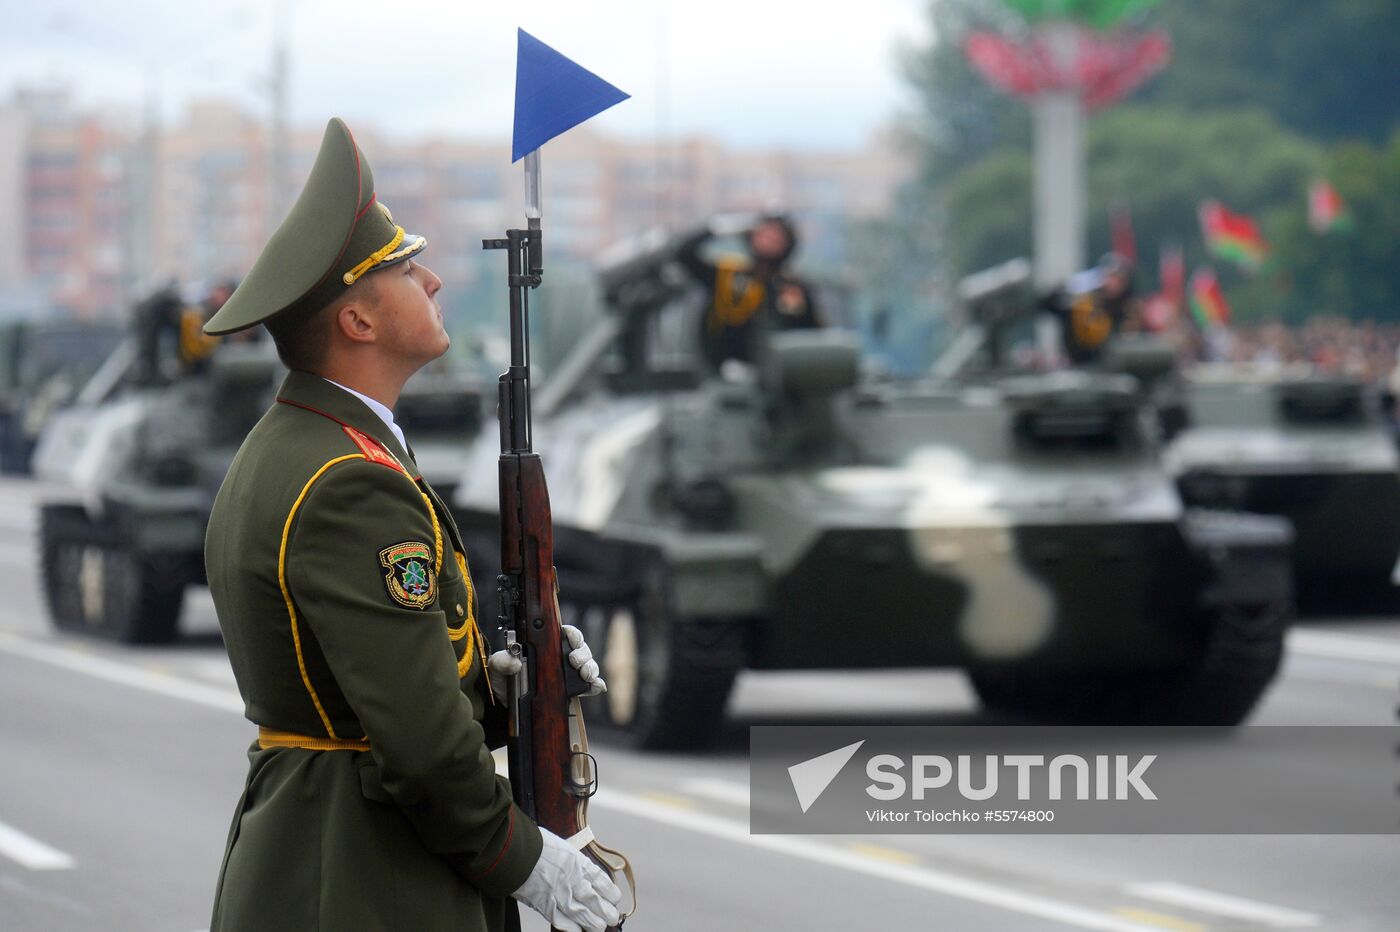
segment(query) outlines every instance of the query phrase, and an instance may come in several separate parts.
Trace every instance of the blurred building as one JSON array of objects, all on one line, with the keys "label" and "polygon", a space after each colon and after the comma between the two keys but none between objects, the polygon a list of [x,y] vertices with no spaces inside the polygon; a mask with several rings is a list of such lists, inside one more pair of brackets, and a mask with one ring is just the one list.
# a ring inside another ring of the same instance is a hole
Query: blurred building
[{"label": "blurred building", "polygon": [[[0,256],[0,291],[37,290],[55,304],[88,314],[113,313],[135,294],[170,278],[186,282],[245,273],[307,174],[319,144],[321,127],[290,128],[285,134],[271,134],[265,117],[220,99],[192,102],[173,124],[156,128],[147,121],[78,111],[62,91],[25,92],[0,107],[0,222],[19,251]],[[544,167],[550,251],[556,262],[586,262],[617,240],[652,227],[682,228],[717,212],[781,208],[795,214],[804,234],[803,261],[837,269],[847,257],[845,233],[852,219],[883,213],[910,169],[890,139],[875,139],[859,150],[835,152],[739,151],[702,136],[645,142],[606,136],[583,127],[550,143]],[[372,155],[378,193],[396,215],[432,241],[432,266],[455,293],[466,296],[493,262],[481,252],[481,239],[520,220],[520,168],[509,163],[507,140],[384,138],[371,127],[358,126],[359,143]]]},{"label": "blurred building", "polygon": [[22,90],[0,108],[0,228],[13,250],[0,250],[0,291],[8,294],[37,293],[50,302],[87,314],[120,301],[123,285],[124,247],[128,240],[127,192],[131,165],[130,132],[112,117],[75,111],[63,89]]}]

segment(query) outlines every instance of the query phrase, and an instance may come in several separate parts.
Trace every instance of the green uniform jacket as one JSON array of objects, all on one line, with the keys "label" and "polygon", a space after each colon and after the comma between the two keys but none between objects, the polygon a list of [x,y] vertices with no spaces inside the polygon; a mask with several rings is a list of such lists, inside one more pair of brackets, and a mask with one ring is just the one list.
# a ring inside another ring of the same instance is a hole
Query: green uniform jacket
[{"label": "green uniform jacket", "polygon": [[473,592],[453,519],[383,421],[358,399],[318,376],[292,371],[275,404],[246,438],[215,501],[206,542],[207,576],[248,719],[260,726],[243,795],[232,822],[210,929],[228,932],[287,930],[494,930],[502,928],[509,897],[528,877],[542,849],[538,828],[512,804],[508,783],[497,776],[489,748],[504,735],[504,710],[489,697]]}]

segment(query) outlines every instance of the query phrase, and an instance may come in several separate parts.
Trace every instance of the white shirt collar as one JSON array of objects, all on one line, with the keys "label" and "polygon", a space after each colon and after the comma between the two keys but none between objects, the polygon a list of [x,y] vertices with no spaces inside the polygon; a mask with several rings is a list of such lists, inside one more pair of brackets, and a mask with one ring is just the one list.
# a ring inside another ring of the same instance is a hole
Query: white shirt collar
[{"label": "white shirt collar", "polygon": [[344,385],[333,380],[325,379],[331,384],[335,385],[359,399],[377,415],[391,431],[398,440],[404,451],[409,450],[403,433],[395,422],[392,410],[380,402]]}]

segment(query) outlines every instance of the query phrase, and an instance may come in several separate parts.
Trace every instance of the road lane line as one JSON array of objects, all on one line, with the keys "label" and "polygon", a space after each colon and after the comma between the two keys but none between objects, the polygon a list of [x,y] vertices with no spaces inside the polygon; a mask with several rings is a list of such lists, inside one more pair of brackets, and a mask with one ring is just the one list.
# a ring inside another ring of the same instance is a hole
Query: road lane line
[{"label": "road lane line", "polygon": [[918,856],[906,851],[863,842],[858,842],[847,845],[848,849],[858,854],[891,863],[911,865],[920,863]]},{"label": "road lane line", "polygon": [[34,565],[34,555],[32,546],[14,544],[8,542],[0,542],[0,563],[21,569],[30,570]]},{"label": "road lane line", "polygon": [[1129,885],[1124,891],[1134,896],[1234,919],[1263,924],[1271,928],[1304,928],[1318,925],[1321,920],[1317,915],[1250,899],[1224,894],[1173,882],[1152,882]]},{"label": "road lane line", "polygon": [[241,715],[244,711],[243,701],[237,692],[196,683],[173,675],[156,673],[143,668],[109,660],[53,644],[48,644],[0,632],[0,652],[38,661],[119,684]]},{"label": "road lane line", "polygon": [[692,810],[696,808],[695,801],[685,797],[658,791],[645,791],[640,797],[646,801],[675,810]]},{"label": "road lane line", "polygon": [[43,843],[0,821],[0,855],[8,858],[31,870],[61,870],[72,869],[75,865],[74,859],[69,855]]},{"label": "road lane line", "polygon": [[1201,924],[1170,915],[1133,907],[1121,907],[1114,910],[1115,914],[1135,921],[1139,921],[1153,926],[1178,932],[1207,932],[1207,927]]},{"label": "road lane line", "polygon": [[734,781],[712,778],[696,778],[684,780],[679,784],[682,792],[723,803],[747,808],[750,803],[750,794],[748,785]]},{"label": "road lane line", "polygon": [[600,788],[590,802],[600,807],[722,839],[950,896],[1025,914],[1079,928],[1115,932],[1160,932],[1160,928],[1130,921],[1102,912],[929,868],[892,863],[800,837],[775,835],[750,835],[746,824],[698,812],[673,809],[621,792]]},{"label": "road lane line", "polygon": [[1367,637],[1295,628],[1287,633],[1287,647],[1289,651],[1312,656],[1400,666],[1400,642]]}]

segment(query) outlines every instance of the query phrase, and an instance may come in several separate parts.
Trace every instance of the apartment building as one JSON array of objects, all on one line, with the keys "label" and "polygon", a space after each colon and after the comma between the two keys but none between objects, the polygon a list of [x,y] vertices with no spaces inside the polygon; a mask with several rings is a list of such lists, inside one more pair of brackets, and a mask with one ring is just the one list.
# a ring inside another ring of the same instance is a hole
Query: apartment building
[{"label": "apartment building", "polygon": [[[0,258],[0,292],[37,288],[52,304],[86,314],[116,313],[135,294],[169,278],[185,282],[243,274],[285,212],[314,160],[322,127],[294,127],[275,137],[263,116],[223,100],[192,101],[171,125],[78,110],[61,90],[20,92],[0,111],[0,223],[21,251]],[[586,263],[621,238],[652,228],[681,229],[717,212],[782,209],[794,214],[805,237],[801,260],[835,271],[849,257],[844,238],[852,220],[882,214],[911,169],[890,139],[878,138],[858,150],[830,152],[740,150],[703,137],[645,140],[616,138],[582,127],[548,144],[543,163],[550,256],[554,263]],[[508,139],[395,139],[362,125],[354,127],[375,168],[377,191],[393,212],[432,241],[432,266],[457,293],[469,294],[495,266],[479,241],[520,220],[522,195],[519,167],[510,165]]]}]

